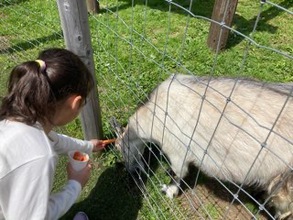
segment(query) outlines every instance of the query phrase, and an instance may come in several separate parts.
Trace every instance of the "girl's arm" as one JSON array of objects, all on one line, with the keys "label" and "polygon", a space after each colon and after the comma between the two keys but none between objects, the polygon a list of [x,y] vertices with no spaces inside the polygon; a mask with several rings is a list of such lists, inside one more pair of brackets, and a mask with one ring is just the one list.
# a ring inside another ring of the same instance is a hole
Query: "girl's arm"
[{"label": "girl's arm", "polygon": [[70,137],[65,135],[59,134],[53,131],[51,131],[48,136],[55,151],[59,154],[65,154],[71,150],[79,150],[85,152],[89,154],[92,152],[96,152],[101,150],[105,148],[105,147],[108,143],[109,142],[100,140],[96,139],[93,139],[89,141],[82,140]]},{"label": "girl's arm", "polygon": [[1,193],[0,202],[5,219],[24,219],[37,220],[41,219],[56,220],[66,213],[76,200],[79,195],[81,190],[81,186],[77,181],[69,180],[62,190],[55,194],[51,195],[51,191],[53,183],[54,170],[56,159],[54,155],[46,156],[35,157],[30,161],[23,165],[17,168],[0,180],[0,195]]},{"label": "girl's arm", "polygon": [[55,133],[57,132],[51,131],[48,135],[49,139],[51,143],[51,146],[53,146],[54,150],[57,154],[65,154],[69,152],[71,150],[79,150],[89,154],[93,151],[94,146],[92,142],[90,141],[81,140],[79,139],[70,137],[66,135]]}]

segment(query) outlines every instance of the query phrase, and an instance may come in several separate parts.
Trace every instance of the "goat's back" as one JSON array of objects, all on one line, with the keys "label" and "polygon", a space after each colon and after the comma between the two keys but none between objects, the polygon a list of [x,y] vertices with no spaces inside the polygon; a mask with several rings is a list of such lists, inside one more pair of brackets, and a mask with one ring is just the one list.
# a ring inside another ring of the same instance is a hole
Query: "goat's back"
[{"label": "goat's back", "polygon": [[175,170],[192,162],[208,175],[217,177],[221,179],[249,184],[255,184],[265,185],[276,175],[286,170],[293,164],[293,142],[292,133],[293,127],[292,116],[293,112],[292,97],[292,85],[276,84],[267,84],[245,80],[239,80],[223,78],[210,80],[186,75],[175,75],[170,77],[156,88],[150,96],[146,104],[139,108],[129,121],[129,126],[135,128],[143,139],[149,140],[161,145],[163,151],[169,158]]}]

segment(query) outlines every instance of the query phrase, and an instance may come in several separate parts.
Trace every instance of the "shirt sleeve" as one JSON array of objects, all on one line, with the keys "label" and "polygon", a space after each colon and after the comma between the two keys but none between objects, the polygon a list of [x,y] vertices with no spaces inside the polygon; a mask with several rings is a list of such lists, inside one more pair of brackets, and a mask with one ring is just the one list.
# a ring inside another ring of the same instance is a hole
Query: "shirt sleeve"
[{"label": "shirt sleeve", "polygon": [[0,193],[1,195],[0,202],[2,206],[2,210],[6,220],[23,219],[37,220],[42,219],[51,220],[55,220],[59,218],[68,211],[70,207],[74,204],[81,191],[81,185],[77,182],[73,180],[68,181],[68,182],[61,191],[55,194],[51,195],[51,191],[55,164],[54,158],[51,156],[37,158],[17,168],[0,180]]},{"label": "shirt sleeve", "polygon": [[46,219],[51,220],[57,219],[59,218],[67,212],[77,199],[82,189],[80,183],[74,180],[69,180],[66,186],[59,192],[51,195],[49,201],[48,211],[47,214]]},{"label": "shirt sleeve", "polygon": [[48,136],[52,146],[57,154],[65,154],[69,152],[71,150],[79,150],[89,154],[93,153],[92,152],[93,146],[91,142],[74,138],[61,134],[59,134],[53,131],[51,131]]}]

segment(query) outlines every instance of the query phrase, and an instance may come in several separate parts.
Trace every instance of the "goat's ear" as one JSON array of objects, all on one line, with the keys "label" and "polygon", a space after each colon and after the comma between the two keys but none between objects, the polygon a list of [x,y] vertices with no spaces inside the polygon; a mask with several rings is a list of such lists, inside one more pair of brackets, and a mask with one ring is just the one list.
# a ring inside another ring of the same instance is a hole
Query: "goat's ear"
[{"label": "goat's ear", "polygon": [[124,127],[123,129],[121,125],[120,125],[115,117],[111,117],[110,122],[110,124],[114,130],[115,134],[116,134],[117,138],[121,137],[125,129]]},{"label": "goat's ear", "polygon": [[291,194],[292,196],[293,190],[293,175],[291,170],[290,173],[286,180],[287,182],[287,189]]},{"label": "goat's ear", "polygon": [[280,181],[281,177],[281,175],[276,176],[274,179],[272,179],[268,186],[267,191],[270,196],[274,196],[271,194],[275,194],[276,187],[278,186],[278,182]]}]

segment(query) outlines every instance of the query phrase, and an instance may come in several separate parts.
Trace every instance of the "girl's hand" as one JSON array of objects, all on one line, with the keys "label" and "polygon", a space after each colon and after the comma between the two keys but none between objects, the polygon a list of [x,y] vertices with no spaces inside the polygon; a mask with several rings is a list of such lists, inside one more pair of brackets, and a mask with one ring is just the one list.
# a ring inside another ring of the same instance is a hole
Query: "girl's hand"
[{"label": "girl's hand", "polygon": [[81,184],[82,188],[85,186],[88,181],[90,177],[90,173],[92,166],[89,162],[85,168],[79,171],[75,171],[69,162],[67,165],[67,172],[68,180],[71,180],[69,179],[75,180]]},{"label": "girl's hand", "polygon": [[106,147],[106,143],[105,143],[101,140],[96,139],[93,139],[89,141],[93,144],[94,148],[93,146],[93,152],[101,151],[102,150]]}]

